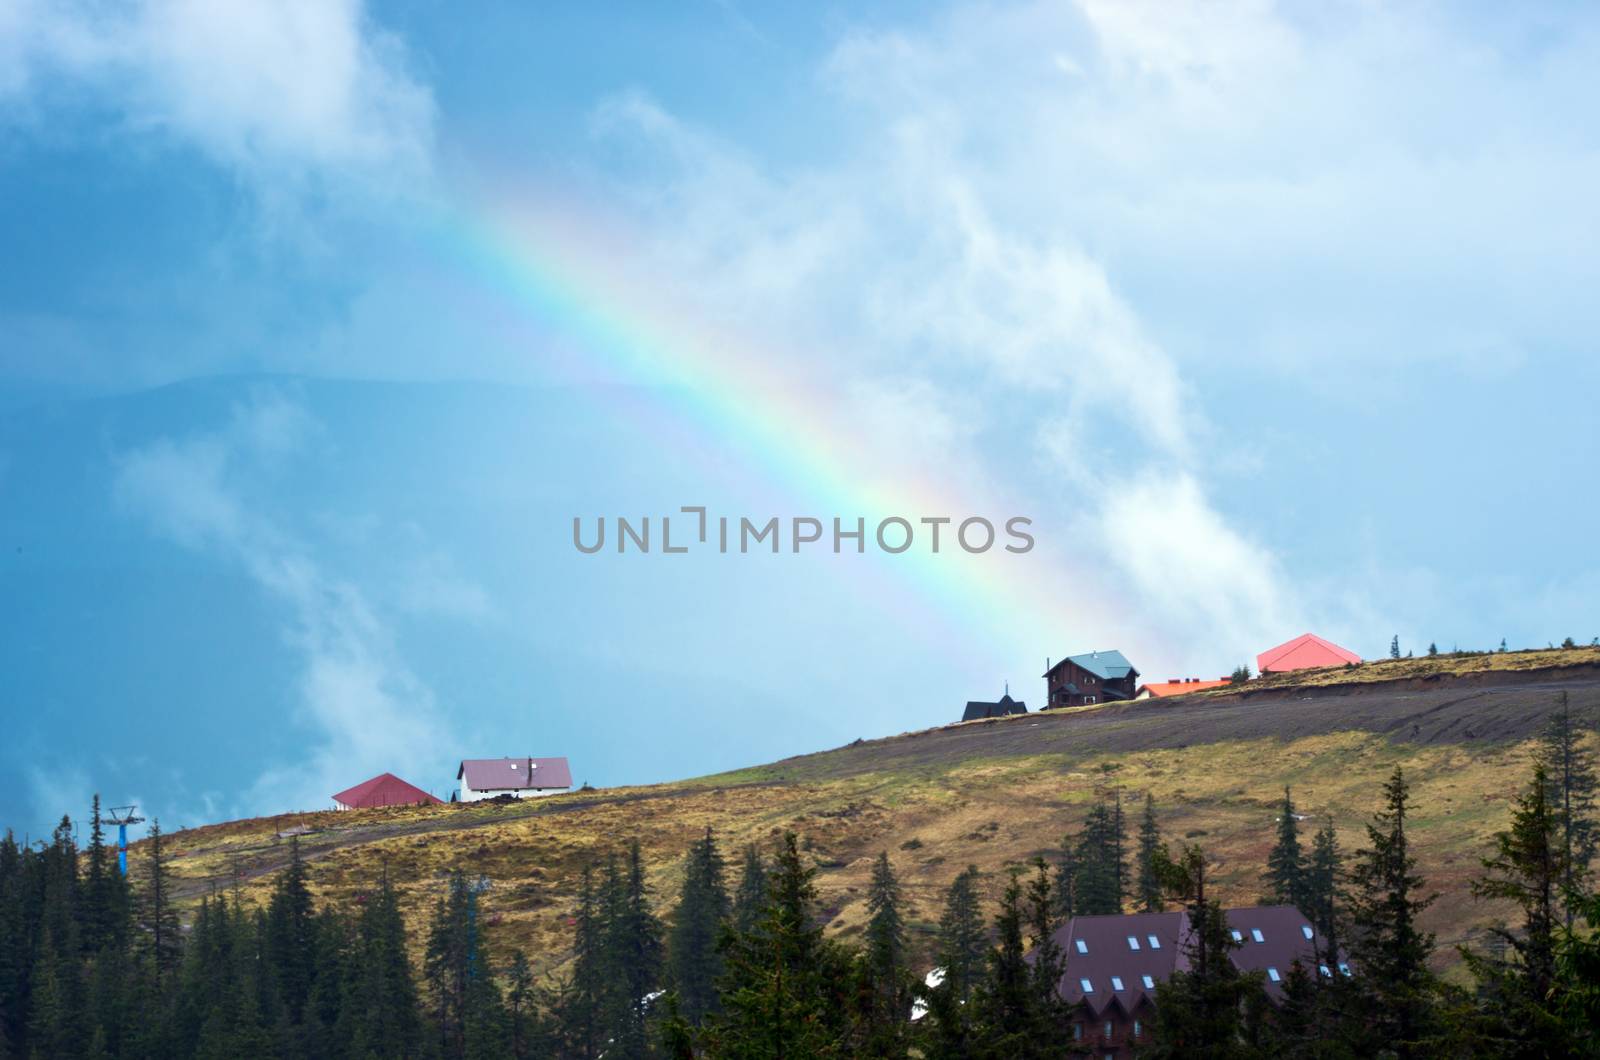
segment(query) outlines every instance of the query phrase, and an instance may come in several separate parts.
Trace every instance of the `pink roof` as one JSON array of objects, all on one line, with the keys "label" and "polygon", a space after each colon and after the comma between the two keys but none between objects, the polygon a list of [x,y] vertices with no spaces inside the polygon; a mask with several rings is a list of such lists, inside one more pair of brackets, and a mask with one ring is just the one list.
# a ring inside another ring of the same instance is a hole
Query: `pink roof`
[{"label": "pink roof", "polygon": [[1257,655],[1257,670],[1262,673],[1356,664],[1362,661],[1358,655],[1311,633],[1307,633]]},{"label": "pink roof", "polygon": [[510,758],[463,760],[458,770],[457,780],[465,776],[470,788],[479,792],[524,790],[565,789],[572,787],[571,775],[566,757],[549,758]]},{"label": "pink roof", "polygon": [[335,802],[349,808],[367,808],[400,805],[438,804],[443,801],[392,774],[386,772],[332,796]]}]

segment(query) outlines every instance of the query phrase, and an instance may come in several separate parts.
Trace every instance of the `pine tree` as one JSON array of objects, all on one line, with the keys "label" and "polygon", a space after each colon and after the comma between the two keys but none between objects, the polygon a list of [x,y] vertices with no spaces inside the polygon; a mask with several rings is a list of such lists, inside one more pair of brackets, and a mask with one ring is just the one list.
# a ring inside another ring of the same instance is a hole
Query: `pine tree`
[{"label": "pine tree", "polygon": [[686,858],[683,882],[668,944],[668,976],[676,995],[681,1017],[696,1026],[717,1007],[716,981],[723,969],[717,943],[731,911],[724,878],[724,865],[709,827],[703,838],[692,844]]},{"label": "pine tree", "polygon": [[900,887],[886,852],[881,852],[874,863],[867,900],[869,918],[865,931],[865,952],[863,956],[863,990],[868,1042],[863,1050],[868,1055],[903,1055],[902,1029],[909,1015],[910,990],[905,922]]},{"label": "pine tree", "polygon": [[1267,871],[1263,878],[1273,902],[1293,906],[1305,913],[1307,894],[1306,881],[1307,865],[1299,843],[1298,825],[1290,789],[1286,785],[1279,811],[1276,843],[1269,854]]},{"label": "pine tree", "polygon": [[[366,895],[356,920],[353,957],[346,970],[335,963],[331,969],[344,972],[344,1008],[349,1009],[346,1024],[351,1053],[356,1056],[409,1057],[420,1055],[423,1038],[422,1021],[408,952],[406,932],[398,898],[385,865],[377,890]],[[319,919],[314,926],[319,957],[325,950],[329,927]]]},{"label": "pine tree", "polygon": [[1587,888],[1587,880],[1600,837],[1597,833],[1594,812],[1597,787],[1596,771],[1593,754],[1583,741],[1583,730],[1573,719],[1565,690],[1560,695],[1560,709],[1551,716],[1540,737],[1539,760],[1543,766],[1549,788],[1547,799],[1556,817],[1564,871],[1559,898],[1566,928],[1573,925],[1575,905]]},{"label": "pine tree", "polygon": [[1401,656],[1397,633],[1392,639],[1390,649],[1390,655],[1391,659],[1399,659]]},{"label": "pine tree", "polygon": [[825,938],[816,918],[815,870],[803,865],[795,834],[784,834],[768,884],[768,901],[753,930],[731,935],[725,948],[726,971],[721,986],[724,1011],[707,1022],[708,1057],[755,1057],[829,1060],[850,1055],[849,956],[835,943]]},{"label": "pine tree", "polygon": [[1135,893],[1138,912],[1161,912],[1164,908],[1164,897],[1160,879],[1156,871],[1155,858],[1161,847],[1161,837],[1154,807],[1153,796],[1147,793],[1139,831],[1136,857],[1138,869],[1135,885]]},{"label": "pine tree", "polygon": [[1323,962],[1331,967],[1338,962],[1338,897],[1340,889],[1342,860],[1333,824],[1330,818],[1315,835],[1305,874],[1305,905],[1301,910],[1310,920],[1318,940],[1317,949]]},{"label": "pine tree", "polygon": [[1371,1002],[1363,1016],[1376,1041],[1396,1051],[1401,1060],[1427,1054],[1427,1042],[1434,1029],[1432,1004],[1437,988],[1428,964],[1434,948],[1434,937],[1417,926],[1420,914],[1433,902],[1433,896],[1422,896],[1423,879],[1417,875],[1406,829],[1410,789],[1399,766],[1384,786],[1385,804],[1367,827],[1369,847],[1357,853],[1351,872],[1352,957],[1361,974],[1361,987]]},{"label": "pine tree", "polygon": [[1220,902],[1206,894],[1208,864],[1200,848],[1186,846],[1175,861],[1163,848],[1156,857],[1157,872],[1168,895],[1186,906],[1189,934],[1185,950],[1189,968],[1175,972],[1156,988],[1153,1056],[1164,1057],[1239,1056],[1250,1031],[1245,1014],[1259,1011],[1263,988],[1259,973],[1242,974],[1229,956],[1240,945],[1233,938]]},{"label": "pine tree", "polygon": [[745,848],[740,881],[733,902],[732,925],[735,931],[746,935],[753,930],[763,916],[768,897],[767,871],[756,846],[750,845]]},{"label": "pine tree", "polygon": [[599,901],[592,867],[585,865],[582,871],[574,923],[572,978],[558,1006],[558,1029],[566,1054],[581,1060],[591,1060],[598,1055],[604,1042],[600,1035],[601,1007],[607,984],[602,943],[603,937]]},{"label": "pine tree", "polygon": [[313,901],[308,882],[308,871],[300,853],[298,837],[290,837],[289,865],[277,876],[268,905],[265,940],[269,963],[275,974],[275,985],[292,1024],[301,1025],[314,976]]},{"label": "pine tree", "polygon": [[616,991],[608,1008],[614,1041],[607,1053],[609,1057],[633,1058],[647,1056],[653,1040],[647,1025],[649,1001],[659,991],[663,966],[662,926],[650,907],[639,842],[635,839],[630,845],[625,873],[608,867],[606,894],[606,933],[604,948]]},{"label": "pine tree", "polygon": [[1026,920],[1029,932],[1029,953],[1031,989],[1038,1028],[1036,1038],[1041,1044],[1064,1040],[1067,1028],[1067,1008],[1059,993],[1059,983],[1065,972],[1066,958],[1063,950],[1054,938],[1058,922],[1047,863],[1040,857],[1035,863],[1035,872],[1026,891]]},{"label": "pine tree", "polygon": [[156,818],[151,824],[145,846],[144,878],[139,896],[139,923],[145,935],[149,955],[157,971],[158,979],[170,971],[177,963],[181,941],[176,910],[172,907],[170,871],[164,849],[164,837]]},{"label": "pine tree", "polygon": [[1034,1056],[1040,1024],[1025,947],[1025,918],[1020,868],[1013,868],[1003,892],[995,923],[998,946],[990,952],[987,973],[971,1004],[977,1013],[978,1033],[986,1044],[985,1055],[1024,1057]]},{"label": "pine tree", "polygon": [[1120,816],[1108,802],[1102,801],[1090,810],[1076,844],[1074,878],[1074,915],[1113,915],[1121,912],[1124,895],[1122,888],[1123,872],[1121,855],[1123,840],[1120,834]]},{"label": "pine tree", "polygon": [[947,893],[946,904],[940,923],[937,944],[938,963],[944,970],[943,983],[962,1004],[969,1000],[974,986],[982,974],[988,943],[979,902],[978,887],[981,876],[975,865],[970,865],[956,877]]},{"label": "pine tree", "polygon": [[1439,654],[1437,644],[1431,641],[1428,648],[1428,657],[1435,657]]},{"label": "pine tree", "polygon": [[1550,787],[1543,765],[1537,765],[1529,789],[1518,798],[1510,828],[1495,834],[1495,853],[1481,862],[1486,873],[1472,884],[1473,897],[1514,902],[1524,914],[1521,933],[1495,928],[1504,956],[1483,956],[1462,951],[1480,986],[1480,993],[1493,1002],[1479,1037],[1493,1039],[1503,1054],[1534,1057],[1562,1055],[1568,1044],[1559,1019],[1549,1005],[1556,983],[1556,936],[1560,921],[1559,891],[1567,874],[1558,818],[1548,800]]},{"label": "pine tree", "polygon": [[511,1056],[516,1060],[528,1060],[547,1051],[551,1044],[543,1039],[536,1009],[532,970],[523,950],[514,951],[511,964],[507,972],[507,990],[506,995],[509,1023]]},{"label": "pine tree", "polygon": [[462,871],[456,868],[450,875],[445,893],[438,898],[428,934],[424,965],[438,1042],[445,1057],[465,1057],[471,934],[468,884]]}]

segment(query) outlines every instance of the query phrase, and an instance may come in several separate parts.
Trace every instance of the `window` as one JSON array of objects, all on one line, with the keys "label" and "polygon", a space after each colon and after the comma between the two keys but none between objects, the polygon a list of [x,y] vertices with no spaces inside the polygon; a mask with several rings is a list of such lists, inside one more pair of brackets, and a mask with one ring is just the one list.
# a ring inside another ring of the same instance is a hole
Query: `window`
[{"label": "window", "polygon": [[1326,964],[1320,964],[1319,967],[1320,974],[1325,977],[1331,977],[1331,972],[1329,968]]},{"label": "window", "polygon": [[1082,1040],[1084,1026],[1081,1022],[1073,1024],[1073,1034],[1074,1040]]},{"label": "window", "polygon": [[1267,974],[1270,981],[1276,983],[1281,982],[1281,975],[1275,967],[1267,967]]},{"label": "window", "polygon": [[1149,975],[1143,975],[1142,980],[1143,984],[1146,989],[1154,989],[1155,987],[1153,977]]},{"label": "window", "polygon": [[1147,936],[1147,941],[1150,949],[1155,950],[1160,950],[1160,943],[1158,937],[1152,934]]},{"label": "window", "polygon": [[1260,929],[1251,929],[1251,936],[1254,942],[1259,943],[1264,943],[1264,935]]},{"label": "window", "polygon": [[1234,942],[1239,943],[1243,943],[1243,934],[1238,930],[1236,929],[1231,931],[1231,935]]},{"label": "window", "polygon": [[1305,939],[1309,940],[1313,939],[1314,935],[1313,928],[1309,925],[1303,925],[1301,930]]},{"label": "window", "polygon": [[1137,936],[1128,936],[1127,940],[1130,950],[1134,951],[1138,951],[1140,947]]},{"label": "window", "polygon": [[1085,940],[1080,938],[1075,940],[1075,948],[1079,954],[1087,954],[1088,950]]},{"label": "window", "polygon": [[1142,1021],[1135,1019],[1133,1026],[1133,1037],[1138,1038],[1142,1037]]},{"label": "window", "polygon": [[1113,991],[1122,991],[1125,989],[1123,981],[1120,976],[1112,976],[1111,979],[1112,987]]},{"label": "window", "polygon": [[1346,963],[1339,963],[1338,968],[1341,974],[1348,977],[1352,975],[1349,965]]},{"label": "window", "polygon": [[1114,1028],[1113,1021],[1109,1020],[1104,1022],[1103,1029],[1103,1035],[1105,1039],[1109,1040],[1113,1037]]},{"label": "window", "polygon": [[[1080,981],[1080,985],[1083,993],[1088,994],[1093,992],[1092,980],[1083,977]],[[1326,968],[1324,968],[1324,972],[1326,973]]]}]

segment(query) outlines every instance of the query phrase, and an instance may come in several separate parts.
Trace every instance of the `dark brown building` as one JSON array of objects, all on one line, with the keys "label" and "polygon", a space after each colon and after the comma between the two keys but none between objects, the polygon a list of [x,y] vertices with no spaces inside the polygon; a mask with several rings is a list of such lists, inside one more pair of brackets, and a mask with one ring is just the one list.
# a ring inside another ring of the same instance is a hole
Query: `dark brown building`
[{"label": "dark brown building", "polygon": [[1133,699],[1138,685],[1138,672],[1119,650],[1103,650],[1064,658],[1049,668],[1044,676],[1047,682],[1047,699],[1045,709],[1069,706],[1091,705],[1116,700]]},{"label": "dark brown building", "polygon": [[1000,700],[994,702],[970,701],[966,703],[962,721],[968,721],[1002,717],[1017,714],[1027,714],[1026,702],[1012,699],[1007,690]]},{"label": "dark brown building", "polygon": [[[1072,1032],[1074,1044],[1096,1057],[1121,1059],[1133,1056],[1137,1048],[1150,1044],[1156,985],[1178,970],[1188,970],[1189,921],[1185,911],[1163,913],[1074,917],[1054,935],[1066,956],[1065,971],[1058,988],[1061,997],[1075,1010]],[[1331,969],[1318,961],[1318,941],[1309,920],[1291,906],[1262,906],[1225,910],[1228,922],[1240,947],[1230,953],[1240,970],[1262,972],[1268,997],[1276,1003],[1283,999],[1282,984],[1297,961],[1309,975],[1350,974],[1346,964]]]}]

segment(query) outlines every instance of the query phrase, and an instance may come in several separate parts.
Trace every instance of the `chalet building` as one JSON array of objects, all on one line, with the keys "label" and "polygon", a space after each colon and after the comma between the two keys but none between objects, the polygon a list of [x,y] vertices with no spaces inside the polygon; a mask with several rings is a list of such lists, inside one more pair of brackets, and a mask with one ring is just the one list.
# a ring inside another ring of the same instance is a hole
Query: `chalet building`
[{"label": "chalet building", "polygon": [[[1066,956],[1065,970],[1058,987],[1059,995],[1074,1009],[1071,1037],[1076,1048],[1098,1058],[1124,1060],[1150,1044],[1156,984],[1189,967],[1190,924],[1186,911],[1156,913],[1074,917],[1053,936]],[[1238,947],[1229,954],[1241,972],[1261,972],[1269,999],[1280,1004],[1284,996],[1283,983],[1297,961],[1309,975],[1351,974],[1348,965],[1340,962],[1335,970],[1320,962],[1316,933],[1307,919],[1292,906],[1261,906],[1225,910],[1225,915]]]},{"label": "chalet building", "polygon": [[1229,678],[1221,678],[1213,680],[1191,677],[1170,679],[1165,682],[1151,682],[1140,685],[1133,698],[1139,700],[1154,698],[1164,698],[1186,694],[1197,691],[1224,686],[1230,683]]},{"label": "chalet building", "polygon": [[442,800],[392,774],[387,772],[374,777],[332,796],[336,809],[347,810],[392,806],[441,804]]},{"label": "chalet building", "polygon": [[1015,715],[1027,714],[1026,702],[1011,699],[1008,688],[1000,700],[995,702],[970,701],[966,703],[962,721],[971,721]]},{"label": "chalet building", "polygon": [[1070,706],[1090,705],[1117,700],[1133,699],[1138,685],[1138,672],[1120,651],[1104,650],[1064,658],[1048,669],[1044,676],[1047,682],[1047,696],[1046,709]]},{"label": "chalet building", "polygon": [[570,769],[566,757],[536,758],[464,759],[458,769],[459,790],[456,796],[462,803],[508,795],[515,797],[534,797],[566,792],[572,785]]},{"label": "chalet building", "polygon": [[1283,672],[1301,669],[1339,666],[1362,663],[1361,657],[1355,653],[1311,633],[1306,633],[1257,655],[1257,672],[1263,675],[1273,672]]}]

